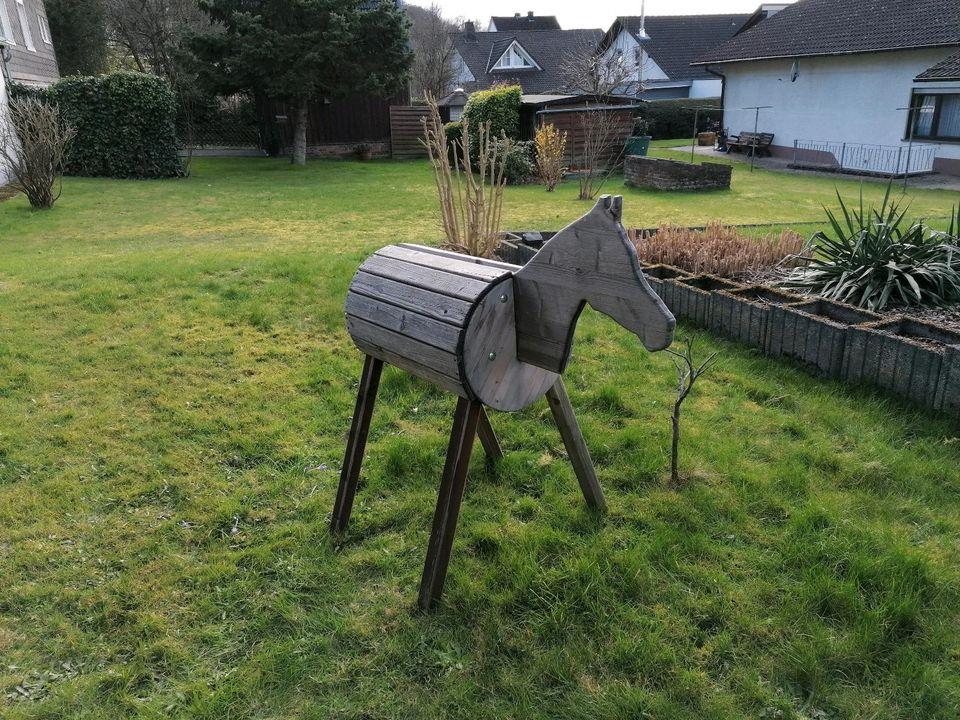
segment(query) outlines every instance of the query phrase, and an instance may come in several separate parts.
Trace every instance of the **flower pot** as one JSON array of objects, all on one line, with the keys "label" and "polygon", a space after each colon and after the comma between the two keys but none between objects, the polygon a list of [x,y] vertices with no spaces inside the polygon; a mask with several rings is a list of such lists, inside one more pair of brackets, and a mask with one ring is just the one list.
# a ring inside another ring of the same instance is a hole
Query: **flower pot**
[{"label": "flower pot", "polygon": [[783,305],[772,309],[769,321],[766,345],[767,353],[775,357],[790,357],[810,365],[828,377],[841,377],[848,329],[852,326],[875,322],[882,319],[880,315],[854,306],[822,299],[818,299],[791,305]]},{"label": "flower pot", "polygon": [[901,317],[850,328],[843,360],[843,375],[850,383],[869,384],[889,390],[929,408],[960,414],[960,333],[940,325]]},{"label": "flower pot", "polygon": [[716,132],[709,131],[705,132],[701,132],[697,134],[697,144],[701,146],[713,147],[716,143],[717,136]]},{"label": "flower pot", "polygon": [[762,285],[752,285],[740,289],[722,290],[713,295],[710,328],[725,337],[762,350],[766,350],[769,319],[773,307],[802,302],[803,296]]},{"label": "flower pot", "polygon": [[652,136],[644,135],[646,136],[631,136],[627,138],[626,143],[625,155],[633,155],[646,156],[647,154]]},{"label": "flower pot", "polygon": [[358,152],[358,156],[361,161],[368,161],[372,160],[373,155],[371,150],[364,151]]},{"label": "flower pot", "polygon": [[700,327],[709,327],[711,323],[712,303],[712,297],[717,291],[741,289],[744,285],[707,274],[686,277],[663,281],[665,286],[670,285],[672,290],[672,305],[667,303],[674,315],[679,319],[684,319]]}]

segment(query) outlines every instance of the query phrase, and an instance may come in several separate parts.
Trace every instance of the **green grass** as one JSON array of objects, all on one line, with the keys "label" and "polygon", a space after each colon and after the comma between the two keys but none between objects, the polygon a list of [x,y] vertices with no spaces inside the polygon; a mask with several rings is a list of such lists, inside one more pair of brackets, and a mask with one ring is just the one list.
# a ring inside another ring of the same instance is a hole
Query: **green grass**
[{"label": "green grass", "polygon": [[[31,212],[21,197],[0,205],[0,716],[7,718],[854,718],[957,718],[960,689],[960,427],[867,391],[850,389],[705,335],[697,335],[701,351],[720,350],[721,362],[687,400],[681,461],[689,482],[678,489],[667,484],[672,368],[667,357],[647,353],[611,321],[588,310],[581,320],[567,382],[611,505],[605,517],[587,511],[544,402],[518,414],[493,416],[508,456],[493,472],[475,455],[443,604],[429,617],[413,611],[454,400],[393,369],[385,374],[351,530],[337,541],[325,532],[361,362],[342,325],[342,303],[351,275],[367,253],[389,242],[437,240],[430,176],[424,163],[317,162],[300,171],[276,160],[195,160],[190,179],[163,183],[69,179],[53,212]],[[699,194],[625,192],[626,224],[820,221],[834,183],[740,168],[730,192]],[[508,190],[505,226],[555,229],[587,210],[567,183],[551,196],[535,186]],[[911,197],[916,213],[945,214],[951,194],[919,191]],[[847,196],[858,192],[856,182],[837,181]]]}]

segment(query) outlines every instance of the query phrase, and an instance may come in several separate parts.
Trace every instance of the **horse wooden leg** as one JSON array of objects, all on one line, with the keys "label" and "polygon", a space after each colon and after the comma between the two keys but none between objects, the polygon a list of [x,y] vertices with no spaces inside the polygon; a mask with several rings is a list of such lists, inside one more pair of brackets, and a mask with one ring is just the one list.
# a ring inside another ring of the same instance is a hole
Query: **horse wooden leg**
[{"label": "horse wooden leg", "polygon": [[573,466],[583,494],[588,505],[595,508],[606,509],[606,502],[590,455],[561,377],[558,377],[555,383],[546,393],[547,400]]},{"label": "horse wooden leg", "polygon": [[371,419],[383,366],[383,361],[367,354],[365,359],[358,390],[358,394],[350,430],[336,498],[331,520],[331,532],[338,533],[345,531],[349,521],[357,487]]},{"label": "horse wooden leg", "polygon": [[492,426],[487,412],[485,408],[481,406],[478,427],[478,435],[485,453],[488,462],[491,463],[497,462],[503,459],[503,452],[495,432]]},{"label": "horse wooden leg", "polygon": [[418,603],[421,609],[430,610],[442,593],[464,490],[470,456],[479,421],[483,408],[481,403],[460,398],[457,405],[446,458],[425,565],[420,586]]}]

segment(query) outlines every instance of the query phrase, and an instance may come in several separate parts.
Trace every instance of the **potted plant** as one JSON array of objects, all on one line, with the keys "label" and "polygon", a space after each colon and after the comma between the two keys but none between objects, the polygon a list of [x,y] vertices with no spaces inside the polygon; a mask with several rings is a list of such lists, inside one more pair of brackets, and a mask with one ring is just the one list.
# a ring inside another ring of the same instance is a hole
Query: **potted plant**
[{"label": "potted plant", "polygon": [[626,139],[626,155],[633,155],[646,156],[648,151],[651,139],[650,130],[650,123],[644,118],[635,118],[632,135]]},{"label": "potted plant", "polygon": [[355,146],[355,153],[361,161],[370,161],[372,158],[372,148],[370,144],[366,143],[362,143]]}]

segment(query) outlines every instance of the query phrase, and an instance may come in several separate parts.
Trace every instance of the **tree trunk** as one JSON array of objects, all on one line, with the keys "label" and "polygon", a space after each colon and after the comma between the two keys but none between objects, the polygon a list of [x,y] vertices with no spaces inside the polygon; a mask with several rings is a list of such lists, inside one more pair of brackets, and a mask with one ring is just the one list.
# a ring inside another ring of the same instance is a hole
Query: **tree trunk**
[{"label": "tree trunk", "polygon": [[306,136],[308,116],[308,103],[306,98],[299,98],[296,105],[294,118],[293,139],[291,162],[293,164],[302,166],[306,164]]},{"label": "tree trunk", "polygon": [[679,483],[678,457],[680,438],[680,411],[682,398],[675,403],[672,419],[672,431],[671,464],[671,481],[675,484]]}]

